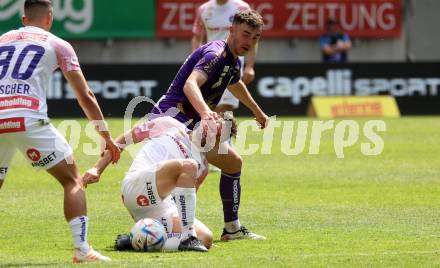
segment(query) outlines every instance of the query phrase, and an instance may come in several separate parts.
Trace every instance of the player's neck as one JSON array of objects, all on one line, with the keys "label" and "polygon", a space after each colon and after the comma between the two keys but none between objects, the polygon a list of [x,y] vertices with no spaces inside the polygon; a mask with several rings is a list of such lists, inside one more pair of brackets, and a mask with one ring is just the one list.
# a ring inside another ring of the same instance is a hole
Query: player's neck
[{"label": "player's neck", "polygon": [[26,27],[30,26],[31,27],[36,27],[42,29],[46,31],[48,31],[51,29],[48,29],[44,23],[34,22],[29,22],[25,24],[22,24]]},{"label": "player's neck", "polygon": [[218,6],[219,5],[224,5],[229,1],[227,0],[216,0]]},{"label": "player's neck", "polygon": [[231,48],[233,48],[232,43],[233,43],[231,37],[229,36],[226,41],[229,51],[233,54],[234,58],[238,58],[240,56]]}]

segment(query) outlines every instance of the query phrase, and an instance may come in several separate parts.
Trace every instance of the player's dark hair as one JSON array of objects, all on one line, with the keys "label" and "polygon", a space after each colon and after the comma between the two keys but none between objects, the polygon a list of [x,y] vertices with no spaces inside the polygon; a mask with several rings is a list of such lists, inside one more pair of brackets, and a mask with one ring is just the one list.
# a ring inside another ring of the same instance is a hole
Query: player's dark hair
[{"label": "player's dark hair", "polygon": [[233,20],[233,24],[240,24],[244,23],[253,28],[258,28],[263,27],[264,23],[262,17],[257,11],[253,10],[243,10],[245,11],[240,11],[235,14]]},{"label": "player's dark hair", "polygon": [[26,0],[24,4],[24,12],[26,17],[30,19],[33,19],[46,14],[47,10],[52,7],[52,1],[50,0]]},{"label": "player's dark hair", "polygon": [[326,26],[331,26],[338,25],[339,23],[337,19],[335,18],[329,18],[326,23],[328,25]]}]

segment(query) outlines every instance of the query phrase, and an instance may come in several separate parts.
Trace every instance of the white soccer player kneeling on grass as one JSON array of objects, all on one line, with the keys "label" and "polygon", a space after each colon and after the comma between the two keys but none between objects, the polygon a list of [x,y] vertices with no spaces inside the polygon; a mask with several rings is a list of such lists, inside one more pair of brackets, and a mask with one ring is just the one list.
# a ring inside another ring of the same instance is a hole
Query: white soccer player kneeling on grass
[{"label": "white soccer player kneeling on grass", "polygon": [[[167,231],[169,238],[163,247],[167,250],[180,249],[178,250],[205,251],[212,246],[212,232],[201,222],[195,219],[196,201],[196,187],[203,181],[207,174],[207,162],[201,146],[207,143],[206,139],[196,143],[197,137],[215,137],[216,148],[222,139],[227,140],[231,133],[235,134],[236,130],[234,123],[228,124],[222,118],[218,120],[209,135],[205,132],[201,135],[197,135],[195,131],[191,132],[181,123],[170,117],[161,117],[138,126],[117,138],[116,142],[124,148],[130,144],[148,140],[136,156],[122,183],[122,197],[125,206],[135,221],[145,218],[151,218],[159,220],[164,226]],[[97,182],[110,161],[110,154],[106,152],[96,165],[85,174],[83,178],[85,184]],[[118,235],[115,246],[117,250],[132,249],[128,235]],[[179,242],[175,243],[177,237],[181,236]],[[223,127],[230,124],[231,128]]]}]

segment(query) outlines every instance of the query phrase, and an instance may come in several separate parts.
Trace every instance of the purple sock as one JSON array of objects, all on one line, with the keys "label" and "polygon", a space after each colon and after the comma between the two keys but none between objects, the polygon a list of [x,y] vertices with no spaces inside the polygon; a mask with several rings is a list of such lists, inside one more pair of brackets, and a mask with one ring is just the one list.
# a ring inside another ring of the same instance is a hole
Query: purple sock
[{"label": "purple sock", "polygon": [[240,196],[241,192],[240,179],[241,172],[231,174],[223,173],[222,171],[220,181],[220,193],[222,200],[224,215],[224,222],[229,222],[234,221],[238,219],[238,211],[240,203]]}]

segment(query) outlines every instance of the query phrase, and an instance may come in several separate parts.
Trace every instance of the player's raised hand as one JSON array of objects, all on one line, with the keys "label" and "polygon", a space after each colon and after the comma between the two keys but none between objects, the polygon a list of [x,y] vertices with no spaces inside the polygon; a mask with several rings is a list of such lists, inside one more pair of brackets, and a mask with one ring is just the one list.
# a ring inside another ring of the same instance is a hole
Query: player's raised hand
[{"label": "player's raised hand", "polygon": [[109,138],[109,139],[105,141],[105,149],[109,151],[111,154],[111,162],[114,164],[118,162],[120,158],[121,151],[118,145],[113,139]]},{"label": "player's raised hand", "polygon": [[262,111],[257,114],[255,114],[255,119],[259,125],[260,128],[262,129],[266,128],[269,122],[269,117]]},{"label": "player's raised hand", "polygon": [[85,173],[82,177],[83,183],[86,188],[88,184],[90,184],[98,182],[100,178],[100,175],[96,167],[95,167],[86,171]]},{"label": "player's raised hand", "polygon": [[204,120],[212,120],[216,121],[219,117],[217,113],[213,111],[209,110],[202,112],[200,114],[201,119]]},{"label": "player's raised hand", "polygon": [[201,143],[203,147],[206,142],[206,140],[208,136],[214,134],[214,137],[217,131],[217,125],[216,123],[219,118],[219,115],[215,112],[209,110],[200,114],[201,118],[200,125],[201,123],[201,132],[202,130],[201,137]]},{"label": "player's raised hand", "polygon": [[242,81],[247,85],[251,83],[255,78],[255,72],[254,68],[252,68],[248,67],[250,68],[245,68],[243,72]]},{"label": "player's raised hand", "polygon": [[203,112],[200,114],[201,118],[201,123],[203,131],[203,132],[207,134],[209,130],[210,131],[216,131],[217,129],[216,122],[219,118],[219,116],[217,113],[210,110]]}]

